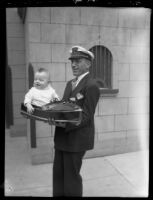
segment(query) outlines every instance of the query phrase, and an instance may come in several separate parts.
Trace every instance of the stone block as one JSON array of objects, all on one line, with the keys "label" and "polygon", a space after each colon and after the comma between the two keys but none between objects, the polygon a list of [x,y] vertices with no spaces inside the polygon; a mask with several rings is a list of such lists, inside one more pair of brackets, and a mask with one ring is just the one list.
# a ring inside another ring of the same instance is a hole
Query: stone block
[{"label": "stone block", "polygon": [[[116,59],[116,54],[114,54],[114,48],[112,52],[112,49],[109,49],[109,50],[111,53],[113,58],[112,67],[112,75],[114,80],[114,76],[118,76],[119,72],[119,64],[117,60]],[[110,47],[109,46],[109,48],[110,48]],[[117,80],[118,80],[118,79],[117,78]]]},{"label": "stone block", "polygon": [[26,20],[29,22],[43,22],[50,23],[50,7],[31,7],[27,8],[27,15]]},{"label": "stone block", "polygon": [[119,81],[119,92],[118,97],[144,97],[149,96],[149,81]]},{"label": "stone block", "polygon": [[149,81],[131,81],[130,84],[130,88],[129,97],[148,97],[149,95]]},{"label": "stone block", "polygon": [[144,149],[140,148],[142,147],[138,145],[140,144],[135,143],[131,143],[133,144],[129,143],[126,145],[126,152],[130,153],[131,152],[141,151]]},{"label": "stone block", "polygon": [[89,43],[90,40],[92,42],[98,39],[99,33],[99,28],[95,26],[89,26],[81,25],[83,26],[77,25],[66,25],[65,35],[66,37],[66,43],[80,44],[82,43],[86,44],[84,43]]},{"label": "stone block", "polygon": [[127,130],[126,133],[126,138],[136,137],[140,139],[140,137],[146,134],[146,130]]},{"label": "stone block", "polygon": [[115,118],[115,131],[126,131],[127,130],[128,116],[126,115],[116,115]]},{"label": "stone block", "polygon": [[129,58],[130,60],[129,53],[130,50],[129,49],[129,47],[128,47],[124,45],[125,46],[118,46],[116,54],[117,54],[117,58],[119,63],[129,63],[130,62]]},{"label": "stone block", "polygon": [[135,130],[131,131],[133,130],[129,130],[128,129],[127,134],[126,136],[128,145],[132,142],[133,144],[133,140],[137,140],[135,141],[139,142],[139,147],[140,145],[142,149],[148,149],[149,145],[149,130]]},{"label": "stone block", "polygon": [[[105,155],[106,155],[113,152],[114,140],[112,139],[107,139],[109,140],[99,141],[101,142],[98,141],[95,145],[95,151],[97,152],[101,150],[105,151]],[[102,152],[101,155],[104,155]]]},{"label": "stone block", "polygon": [[29,23],[27,28],[28,30],[28,38],[29,42],[40,42],[40,23]]},{"label": "stone block", "polygon": [[119,87],[118,74],[114,75],[113,74],[112,87],[114,89],[118,89]]},{"label": "stone block", "polygon": [[130,114],[132,115],[128,115],[127,122],[127,130],[148,130],[149,128],[149,114]]},{"label": "stone block", "polygon": [[57,44],[51,44],[52,54],[52,62],[68,62],[68,58],[70,57],[69,49],[71,48],[71,45]]},{"label": "stone block", "polygon": [[55,7],[51,8],[51,23],[56,23],[71,24],[80,24],[81,17],[80,12],[80,8],[78,7]]},{"label": "stone block", "polygon": [[43,164],[48,163],[52,163],[53,161],[53,156],[51,152],[47,152],[49,153],[40,154],[36,154],[35,156],[35,154],[31,156],[31,161],[32,165]]},{"label": "stone block", "polygon": [[11,65],[10,68],[11,66],[12,78],[12,79],[19,78],[25,78],[26,76],[26,68],[25,67],[27,66],[23,65]]},{"label": "stone block", "polygon": [[56,91],[60,98],[64,97],[63,96],[66,84],[66,82],[52,82],[53,88],[55,88]]},{"label": "stone block", "polygon": [[119,92],[118,96],[121,97],[127,97],[128,99],[129,95],[129,91],[130,83],[129,81],[119,81]]},{"label": "stone block", "polygon": [[27,136],[27,124],[14,124],[14,125],[10,127],[10,136],[13,137],[23,137]]},{"label": "stone block", "polygon": [[51,48],[50,44],[38,44],[30,43],[29,48],[29,61],[32,62],[51,62]]},{"label": "stone block", "polygon": [[146,115],[140,115],[136,114],[138,115],[121,115],[115,116],[115,129],[116,131],[127,130],[132,130],[147,129],[147,119]]},{"label": "stone block", "polygon": [[129,45],[130,43],[130,31],[127,29],[118,28],[116,27],[117,28],[111,27],[103,27],[103,25],[100,29],[100,34],[103,41],[103,42],[107,43],[111,45]]},{"label": "stone block", "polygon": [[99,115],[108,115],[121,114],[125,114],[127,113],[128,103],[128,99],[124,98],[119,98],[115,99],[111,98],[106,98],[108,99],[103,99],[99,101]]},{"label": "stone block", "polygon": [[72,71],[71,65],[70,61],[69,63],[66,63],[66,81],[68,81],[74,78]]},{"label": "stone block", "polygon": [[25,51],[13,51],[15,50],[11,51],[13,50],[10,51],[9,49],[8,54],[8,64],[11,65],[21,65],[25,64]]},{"label": "stone block", "polygon": [[151,19],[151,10],[149,8],[146,12],[146,17],[145,24],[145,28],[151,29],[150,28],[151,23],[150,25]]},{"label": "stone block", "polygon": [[106,131],[113,131],[114,129],[114,116],[102,116],[100,117],[96,116],[95,119],[95,128],[96,132],[100,132],[104,131],[108,132]]},{"label": "stone block", "polygon": [[119,153],[120,151],[120,153],[125,151],[126,137],[126,133],[125,131],[122,131],[118,132],[114,132],[100,133],[98,136],[98,142],[102,141],[100,142],[103,143],[102,148],[106,149],[111,148],[113,153],[113,151],[116,151]]},{"label": "stone block", "polygon": [[117,30],[117,34],[118,38],[117,36],[118,44],[119,45],[130,45],[131,33],[129,29],[122,28],[118,28]]},{"label": "stone block", "polygon": [[149,74],[150,70],[149,67],[149,63],[147,64],[130,64],[130,80],[136,80],[134,81],[139,80],[137,81],[144,80],[149,80],[150,72]]},{"label": "stone block", "polygon": [[118,48],[117,55],[118,53],[118,58],[119,62],[124,63],[148,63],[149,61],[149,48],[145,46],[119,46]]},{"label": "stone block", "polygon": [[96,145],[95,148],[93,150],[87,151],[84,158],[91,158],[100,157],[112,155],[114,154],[113,148],[102,148],[100,149],[96,148]]},{"label": "stone block", "polygon": [[28,119],[26,119],[22,117],[23,118],[14,118],[14,125],[21,126],[26,126],[27,120]]},{"label": "stone block", "polygon": [[44,138],[45,137],[51,137],[51,126],[47,123],[40,121],[36,121],[36,137],[39,137],[37,138],[42,137]]},{"label": "stone block", "polygon": [[100,132],[98,135],[98,141],[102,141],[112,139],[126,138],[126,131],[115,131],[111,132]]},{"label": "stone block", "polygon": [[133,114],[129,115],[121,115],[115,116],[115,129],[116,131],[127,130],[143,130],[148,129],[148,119],[147,115],[142,115],[144,114],[140,115],[136,114],[131,115]]},{"label": "stone block", "polygon": [[25,92],[14,92],[13,95],[13,106],[16,105],[22,104],[20,103],[24,101],[25,93]]},{"label": "stone block", "polygon": [[12,88],[13,92],[25,92],[26,88],[25,81],[25,79],[13,79],[12,82]]},{"label": "stone block", "polygon": [[65,81],[66,80],[65,73],[65,63],[51,63],[51,66],[49,72],[50,70],[50,74],[51,80],[52,82],[57,81],[55,82],[60,81]]},{"label": "stone block", "polygon": [[130,65],[128,64],[122,63],[121,64],[120,63],[118,67],[119,67],[118,73],[120,74],[118,74],[119,80],[129,80],[130,74]]},{"label": "stone block", "polygon": [[52,151],[52,147],[49,145],[42,145],[36,148],[31,148],[31,155],[41,155],[44,154],[42,155],[49,153],[51,154]]},{"label": "stone block", "polygon": [[136,114],[141,113],[139,114],[144,113],[149,113],[149,97],[144,97],[140,98],[136,97],[138,98],[129,98],[128,113],[131,114]]},{"label": "stone block", "polygon": [[41,41],[45,43],[65,43],[65,25],[61,24],[41,24]]},{"label": "stone block", "polygon": [[13,112],[14,118],[21,118],[23,116],[20,114],[20,110],[21,104],[17,104],[19,105],[15,105],[13,108]]},{"label": "stone block", "polygon": [[124,8],[122,9],[123,8],[119,9],[119,18],[118,25],[119,27],[134,28],[145,28],[145,21],[146,9],[144,8]]},{"label": "stone block", "polygon": [[40,62],[36,64],[34,68],[35,68],[35,71],[42,67],[48,70],[50,74],[50,77],[51,83],[55,81],[55,82],[58,81],[56,82],[61,81],[65,81],[65,63],[61,63],[60,61],[60,63],[56,62],[52,63],[46,63]]},{"label": "stone block", "polygon": [[40,145],[36,148],[34,148],[30,149],[31,158],[31,162],[32,164],[36,164],[51,163],[53,160],[53,149],[49,144],[47,145]]},{"label": "stone block", "polygon": [[106,139],[102,141],[97,141],[95,144],[95,148],[96,150],[101,149],[109,149],[107,148],[113,149],[113,140],[111,139]]},{"label": "stone block", "polygon": [[22,50],[20,51],[25,50],[24,39],[22,38],[15,38],[9,37],[7,40],[7,44],[8,50],[20,50],[18,51]]},{"label": "stone block", "polygon": [[18,8],[6,8],[6,22],[9,23],[20,23],[21,24],[22,23],[18,14],[17,9]]},{"label": "stone block", "polygon": [[122,149],[122,152],[124,150],[125,152],[126,141],[126,137],[123,137],[119,138],[114,138],[114,148],[113,146],[114,150],[119,151],[119,149]]},{"label": "stone block", "polygon": [[103,42],[107,43],[111,45],[118,45],[118,30],[117,28],[109,27],[102,27],[104,26],[100,27],[100,35],[103,41]]},{"label": "stone block", "polygon": [[12,24],[8,23],[6,25],[6,33],[7,37],[17,37],[24,38],[25,32],[24,34],[24,29],[22,24],[10,23]]},{"label": "stone block", "polygon": [[110,27],[116,27],[118,22],[118,10],[116,9],[108,8],[86,7],[82,7],[81,10],[81,24],[86,25],[98,25]]},{"label": "stone block", "polygon": [[140,141],[138,137],[129,137],[131,138],[127,138],[126,143],[126,149],[128,149],[130,151],[137,151],[142,149],[141,146],[141,145]]},{"label": "stone block", "polygon": [[48,149],[49,147],[49,152],[50,150],[50,148],[53,147],[54,147],[53,137],[40,137],[42,138],[37,138],[37,148],[41,147],[42,146],[46,146]]},{"label": "stone block", "polygon": [[120,154],[127,153],[128,152],[125,144],[124,143],[119,146],[114,147],[112,155]]},{"label": "stone block", "polygon": [[130,44],[134,46],[149,46],[150,44],[150,30],[146,29],[132,29],[130,30],[131,34],[131,37]]}]

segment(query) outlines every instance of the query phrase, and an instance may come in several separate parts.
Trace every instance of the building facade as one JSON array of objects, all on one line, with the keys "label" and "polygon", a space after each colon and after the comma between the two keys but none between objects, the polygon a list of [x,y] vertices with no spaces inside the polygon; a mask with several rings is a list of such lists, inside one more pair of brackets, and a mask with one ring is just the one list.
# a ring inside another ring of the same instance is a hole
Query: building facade
[{"label": "building facade", "polygon": [[148,148],[149,136],[149,82],[150,52],[150,10],[145,8],[114,8],[92,7],[28,7],[24,12],[24,18],[20,15],[17,8],[6,8],[7,38],[7,49],[8,65],[10,66],[12,74],[13,116],[14,123],[10,126],[11,136],[26,136],[28,139],[31,158],[33,164],[39,163],[52,162],[54,153],[53,143],[54,127],[42,122],[35,121],[35,145],[31,147],[31,134],[30,121],[24,118],[20,114],[20,105],[24,98],[25,93],[29,90],[29,64],[32,65],[34,71],[41,67],[45,67],[50,71],[52,84],[61,98],[67,81],[73,78],[70,61],[68,60],[69,54],[69,49],[74,45],[81,45],[88,49],[96,47],[101,47],[107,49],[111,55],[111,71],[109,74],[111,82],[111,87],[106,89],[101,89],[101,95],[96,109],[95,118],[95,127],[96,131],[95,140],[95,148],[87,153],[85,157],[92,157],[110,155]]}]

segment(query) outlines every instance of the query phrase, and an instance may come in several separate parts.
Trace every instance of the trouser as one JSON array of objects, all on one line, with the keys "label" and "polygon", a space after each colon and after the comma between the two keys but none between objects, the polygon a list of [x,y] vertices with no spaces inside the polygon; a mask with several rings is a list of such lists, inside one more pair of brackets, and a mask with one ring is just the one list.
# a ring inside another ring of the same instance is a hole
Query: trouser
[{"label": "trouser", "polygon": [[81,152],[68,152],[57,150],[55,150],[55,153],[53,165],[53,197],[56,196],[82,196],[83,185],[82,184],[82,178],[80,174],[81,164],[82,166],[82,160],[85,153],[85,151]]}]

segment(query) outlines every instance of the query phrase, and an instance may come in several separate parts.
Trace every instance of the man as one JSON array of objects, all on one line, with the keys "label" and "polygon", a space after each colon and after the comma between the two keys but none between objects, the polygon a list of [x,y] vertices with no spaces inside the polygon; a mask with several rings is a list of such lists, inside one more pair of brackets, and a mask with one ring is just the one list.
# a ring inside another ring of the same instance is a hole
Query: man
[{"label": "man", "polygon": [[55,149],[55,155],[53,165],[53,196],[82,196],[83,188],[82,183],[82,179],[80,173],[82,162],[83,157],[87,150],[93,149],[94,145],[94,115],[96,106],[99,99],[100,93],[98,86],[95,80],[90,77],[89,70],[91,63],[94,58],[93,53],[80,46],[74,46],[72,48],[70,57],[73,74],[76,78],[68,82],[64,91],[63,100],[67,101],[73,98],[77,99],[76,103],[83,109],[82,120],[80,124],[69,124],[71,123],[63,124],[55,124],[56,126],[54,139]]}]

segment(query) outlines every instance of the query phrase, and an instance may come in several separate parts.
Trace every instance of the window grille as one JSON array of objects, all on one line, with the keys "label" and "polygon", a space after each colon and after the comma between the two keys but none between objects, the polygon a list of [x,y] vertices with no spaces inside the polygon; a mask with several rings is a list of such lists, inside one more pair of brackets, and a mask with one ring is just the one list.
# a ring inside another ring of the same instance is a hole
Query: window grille
[{"label": "window grille", "polygon": [[90,67],[90,72],[93,78],[97,79],[98,85],[99,83],[100,88],[107,88],[112,89],[112,70],[112,55],[110,51],[105,47],[100,45],[96,45],[98,46],[95,46],[90,49],[89,50],[94,54],[95,58],[92,62],[91,69]]}]

